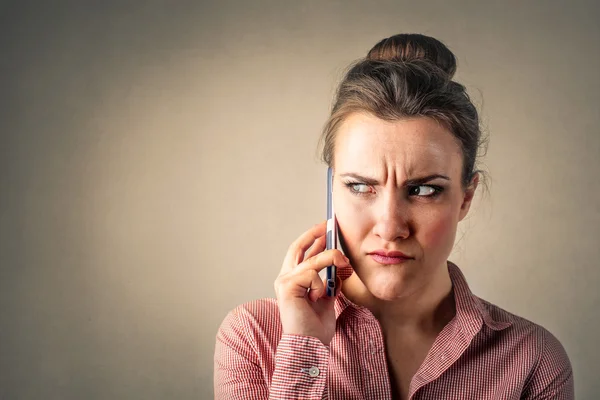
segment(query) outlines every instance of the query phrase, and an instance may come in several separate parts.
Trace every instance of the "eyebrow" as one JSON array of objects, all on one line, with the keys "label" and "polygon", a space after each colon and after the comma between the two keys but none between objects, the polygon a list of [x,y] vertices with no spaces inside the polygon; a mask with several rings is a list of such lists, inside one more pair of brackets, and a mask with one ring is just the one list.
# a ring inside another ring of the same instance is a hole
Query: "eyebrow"
[{"label": "eyebrow", "polygon": [[[444,175],[438,174],[435,174],[427,176],[409,179],[405,181],[405,186],[419,185],[423,184],[438,178],[444,179],[450,181],[450,178]],[[345,173],[338,176],[343,177],[350,177],[360,181],[365,184],[372,185],[372,186],[379,185],[379,183],[376,179],[362,176],[358,174],[354,173]]]}]

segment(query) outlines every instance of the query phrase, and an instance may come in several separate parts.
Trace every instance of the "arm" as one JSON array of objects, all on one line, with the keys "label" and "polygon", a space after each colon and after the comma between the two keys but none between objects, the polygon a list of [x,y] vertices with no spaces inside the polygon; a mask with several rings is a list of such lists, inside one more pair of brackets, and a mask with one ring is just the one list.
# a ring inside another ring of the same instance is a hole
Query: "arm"
[{"label": "arm", "polygon": [[265,331],[258,323],[257,319],[241,306],[227,315],[217,333],[214,362],[214,385],[215,399],[289,399],[293,398],[312,399],[322,399],[325,390],[329,353],[329,349],[316,338],[298,335],[282,335],[275,354],[269,349],[273,348],[267,343],[257,343],[257,341],[273,334],[273,329]]},{"label": "arm", "polygon": [[328,367],[329,349],[314,337],[284,334],[279,342],[275,359],[275,369],[273,374],[269,399],[285,399],[298,398],[315,400],[324,398]]},{"label": "arm", "polygon": [[559,400],[574,400],[574,385],[573,374],[571,364],[563,346],[551,333],[544,329],[540,358],[536,367],[522,395],[522,399],[529,400],[544,400],[548,399]]},{"label": "arm", "polygon": [[242,399],[246,398],[263,399],[268,399],[268,388],[259,361],[258,355],[254,350],[244,324],[235,309],[228,314],[222,323],[217,333],[214,358],[214,399]]},{"label": "arm", "polygon": [[335,298],[327,295],[325,286],[318,273],[327,267],[333,265],[342,272],[352,269],[347,258],[337,249],[324,251],[326,246],[326,221],[310,228],[290,245],[274,287],[277,295],[277,303],[265,301],[254,302],[238,308],[229,314],[219,329],[215,351],[215,367],[214,386],[216,399],[288,399],[292,398],[313,399],[322,399],[325,395],[329,356],[329,345],[335,333],[336,323],[334,303],[341,290],[342,281],[337,277]]}]

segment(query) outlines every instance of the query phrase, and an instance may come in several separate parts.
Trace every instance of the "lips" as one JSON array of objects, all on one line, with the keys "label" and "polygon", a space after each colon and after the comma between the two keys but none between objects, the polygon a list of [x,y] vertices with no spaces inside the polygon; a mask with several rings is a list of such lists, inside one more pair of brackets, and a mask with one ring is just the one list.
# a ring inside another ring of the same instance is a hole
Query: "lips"
[{"label": "lips", "polygon": [[381,264],[388,265],[395,264],[399,264],[413,259],[413,258],[401,252],[397,251],[392,251],[379,250],[369,253],[369,254],[373,260]]}]

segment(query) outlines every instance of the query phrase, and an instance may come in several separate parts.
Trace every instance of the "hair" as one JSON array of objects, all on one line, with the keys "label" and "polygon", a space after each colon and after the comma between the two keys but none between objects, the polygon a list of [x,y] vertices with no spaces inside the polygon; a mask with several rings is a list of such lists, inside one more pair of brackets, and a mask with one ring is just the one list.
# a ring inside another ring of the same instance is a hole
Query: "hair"
[{"label": "hair", "polygon": [[442,42],[434,38],[419,34],[399,34],[382,40],[375,45],[364,58],[351,65],[338,87],[330,116],[325,125],[321,137],[323,145],[321,159],[331,168],[334,163],[335,140],[340,126],[352,113],[365,112],[386,121],[394,121],[418,117],[429,117],[439,122],[451,132],[458,141],[462,150],[463,160],[461,183],[465,189],[475,174],[482,172],[474,168],[480,146],[485,148],[486,141],[482,140],[478,112],[469,97],[464,86],[452,80],[456,70],[456,57]]}]

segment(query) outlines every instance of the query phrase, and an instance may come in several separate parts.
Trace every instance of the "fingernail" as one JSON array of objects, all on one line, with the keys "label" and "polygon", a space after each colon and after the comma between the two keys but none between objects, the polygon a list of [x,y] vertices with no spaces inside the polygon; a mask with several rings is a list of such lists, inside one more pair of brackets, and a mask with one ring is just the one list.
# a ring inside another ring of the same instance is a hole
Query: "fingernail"
[{"label": "fingernail", "polygon": [[350,261],[345,255],[344,258],[346,262],[346,263],[350,263]]}]

